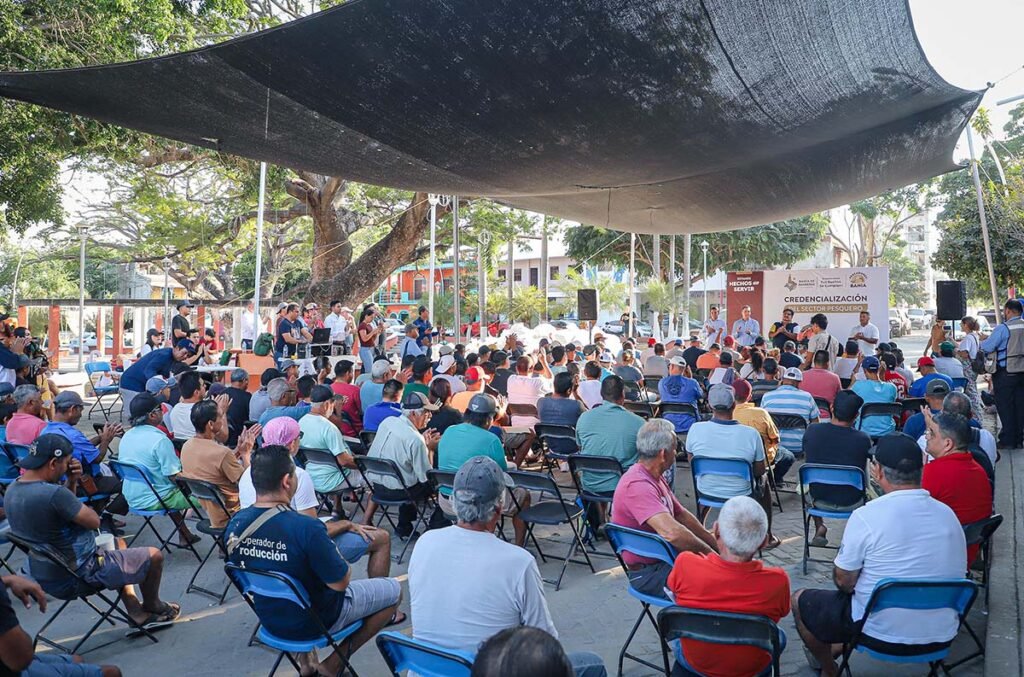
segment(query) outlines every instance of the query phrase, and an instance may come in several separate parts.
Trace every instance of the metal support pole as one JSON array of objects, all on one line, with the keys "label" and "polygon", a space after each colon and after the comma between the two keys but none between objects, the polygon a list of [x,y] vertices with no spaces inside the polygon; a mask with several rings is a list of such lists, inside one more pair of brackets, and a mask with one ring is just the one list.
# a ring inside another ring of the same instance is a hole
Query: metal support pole
[{"label": "metal support pole", "polygon": [[253,336],[258,338],[260,334],[261,320],[261,282],[264,218],[266,173],[267,167],[265,162],[260,162],[260,178],[258,196],[256,247],[253,300],[254,306],[253,318],[254,326]]},{"label": "metal support pole", "polygon": [[461,328],[460,297],[460,251],[459,228],[459,199],[456,194],[452,199],[453,231],[453,317],[454,330],[453,332],[457,342]]},{"label": "metal support pole", "polygon": [[[652,256],[653,260],[652,265],[653,279],[658,282],[662,282],[661,249],[660,234],[654,234],[652,238]],[[661,329],[661,313],[663,309],[652,309],[651,315],[653,336],[658,340],[662,340]]]},{"label": "metal support pole", "polygon": [[708,292],[707,256],[709,244],[706,240],[701,242],[701,247],[703,255],[703,275],[702,279],[703,285],[703,322],[706,324],[708,317],[708,300],[707,296]]},{"label": "metal support pole", "polygon": [[670,286],[670,300],[668,336],[664,337],[669,340],[676,332],[677,303],[676,288],[676,235],[670,235],[669,246],[669,269],[668,278]]},{"label": "metal support pole", "polygon": [[692,276],[691,263],[692,235],[688,233],[684,235],[683,282],[683,302],[681,318],[682,324],[682,332],[683,336],[688,336],[690,331],[689,326],[690,317],[689,313],[690,305],[691,283]]},{"label": "metal support pole", "polygon": [[549,288],[549,264],[548,241],[548,231],[547,227],[548,217],[545,215],[542,222],[541,243],[540,281],[542,286],[542,291],[544,298],[544,309],[543,320],[550,320],[548,304]]},{"label": "metal support pole", "polygon": [[173,332],[170,326],[169,299],[169,267],[172,261],[166,257],[162,261],[164,269],[164,312],[163,323],[165,336],[169,338],[171,347],[175,344]]},{"label": "metal support pole", "polygon": [[514,236],[511,236],[508,245],[507,289],[508,299],[508,310],[506,314],[507,318],[511,318],[511,313],[514,290],[513,286],[514,276]]},{"label": "metal support pole", "polygon": [[998,296],[990,243],[983,193],[978,170],[978,163],[976,159],[970,123],[966,127],[971,163],[972,175],[976,192],[983,243],[985,252],[987,269],[992,297],[994,313],[997,325],[1000,321],[1001,315],[999,311],[1000,306]]},{"label": "metal support pole", "polygon": [[434,287],[436,276],[436,209],[439,199],[437,195],[433,194],[429,194],[428,199],[430,206],[430,224],[429,269],[428,296],[428,314],[431,325],[434,323],[434,300],[435,292]]},{"label": "metal support pole", "polygon": [[627,338],[633,337],[634,333],[634,300],[636,237],[636,233],[630,233],[630,252],[629,275],[629,287],[627,331]]},{"label": "metal support pole", "polygon": [[[85,294],[86,236],[83,224],[79,224],[78,229],[80,241],[80,259],[79,302],[78,361],[77,368],[80,372],[83,368],[83,364],[84,352],[86,348],[84,332],[84,308]],[[98,346],[103,345],[102,341],[104,340],[102,336],[97,336]]]}]

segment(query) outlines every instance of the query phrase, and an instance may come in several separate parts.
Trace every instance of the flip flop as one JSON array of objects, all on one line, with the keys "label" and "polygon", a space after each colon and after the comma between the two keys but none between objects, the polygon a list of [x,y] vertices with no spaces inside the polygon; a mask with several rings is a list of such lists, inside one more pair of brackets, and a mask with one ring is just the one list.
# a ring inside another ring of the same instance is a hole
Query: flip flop
[{"label": "flip flop", "polygon": [[769,541],[761,550],[771,550],[781,545],[781,541],[777,536],[773,536],[771,541]]},{"label": "flip flop", "polygon": [[131,627],[126,634],[127,637],[135,637],[144,634],[143,630],[151,631],[171,626],[180,613],[180,604],[165,602],[160,611],[152,612],[149,615],[140,625],[142,629]]},{"label": "flip flop", "polygon": [[828,542],[827,538],[823,536],[815,536],[810,540],[809,545],[813,547],[823,547],[827,546]]},{"label": "flip flop", "polygon": [[188,544],[183,544],[179,541],[170,543],[169,544],[180,549],[188,549],[190,545],[193,545],[197,543],[201,540],[201,536],[197,534],[192,534],[188,540]]},{"label": "flip flop", "polygon": [[396,611],[392,618],[388,622],[385,627],[390,627],[398,625],[404,623],[408,620],[408,616],[404,612]]}]

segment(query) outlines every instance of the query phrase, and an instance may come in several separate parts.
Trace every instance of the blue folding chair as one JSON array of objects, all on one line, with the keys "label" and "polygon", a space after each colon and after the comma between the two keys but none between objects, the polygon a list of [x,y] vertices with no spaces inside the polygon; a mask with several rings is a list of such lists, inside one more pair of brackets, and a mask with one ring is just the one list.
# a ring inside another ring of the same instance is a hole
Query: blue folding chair
[{"label": "blue folding chair", "polygon": [[474,655],[469,653],[448,649],[392,631],[378,633],[376,639],[377,647],[388,666],[393,677],[399,677],[402,671],[411,671],[422,677],[470,677]]},{"label": "blue folding chair", "polygon": [[[677,554],[674,548],[658,534],[625,527],[608,522],[605,532],[629,581],[629,571],[621,553],[627,551],[636,556],[655,559],[673,566]],[[619,654],[618,674],[622,674],[624,660],[627,658],[655,670],[663,671],[666,676],[670,675],[670,667],[667,653],[663,652],[664,666],[658,666],[643,659],[628,653],[628,648],[646,615],[657,632],[658,624],[650,610],[651,606],[663,609],[674,605],[673,601],[665,597],[647,595],[636,590],[630,585],[627,590],[629,594],[641,602],[642,609],[627,638]]]},{"label": "blue folding chair", "polygon": [[338,675],[345,673],[346,668],[355,677],[356,673],[349,660],[351,653],[342,649],[339,644],[361,628],[364,621],[359,620],[332,634],[323,624],[313,608],[307,592],[299,581],[284,573],[248,568],[228,563],[225,570],[229,578],[258,617],[255,601],[256,596],[288,601],[295,605],[301,613],[307,615],[318,629],[318,635],[298,640],[281,638],[267,630],[262,618],[256,636],[259,642],[280,652],[271,669],[269,677],[274,675],[285,656],[297,671],[302,671],[293,654],[309,652],[318,649],[329,647],[338,655],[342,663]]},{"label": "blue folding chair", "polygon": [[[14,449],[20,445],[13,445],[6,443],[0,443],[0,496],[4,493],[9,485],[18,479],[20,472],[17,463],[20,458]],[[27,455],[28,448],[23,446],[24,452],[22,456]]]},{"label": "blue folding chair", "polygon": [[[752,646],[763,650],[771,656],[771,663],[755,677],[780,677],[780,657],[786,646],[786,637],[776,623],[765,616],[671,606],[660,611],[658,615],[658,626],[662,641],[663,653],[667,665],[668,659],[668,643],[682,639],[686,639],[730,646]],[[675,655],[681,666],[695,674],[700,674],[688,664],[677,643]]]},{"label": "blue folding chair", "polygon": [[[109,421],[109,417],[113,410],[113,408],[121,399],[120,390],[117,385],[97,386],[93,380],[93,375],[113,371],[110,362],[92,362],[84,364],[88,386],[93,392],[95,400],[86,417],[91,417],[93,410],[98,406],[104,416],[105,420]],[[103,406],[103,398],[109,396],[114,396],[107,407]]]},{"label": "blue folding chair", "polygon": [[718,476],[742,478],[748,483],[750,488],[749,492],[740,495],[755,497],[756,491],[756,486],[751,463],[744,459],[730,458],[715,458],[694,456],[691,463],[691,471],[698,516],[702,514],[702,508],[713,509],[720,509],[730,497],[716,497],[701,492],[698,487],[698,479],[704,476]]},{"label": "blue folding chair", "polygon": [[[867,604],[862,618],[855,623],[854,638],[843,646],[843,657],[838,674],[852,675],[849,666],[849,660],[854,649],[864,652],[876,659],[894,663],[915,664],[926,663],[930,665],[929,677],[937,675],[940,668],[948,674],[949,670],[984,654],[984,646],[965,619],[978,594],[978,587],[974,582],[966,579],[939,579],[927,580],[884,578],[877,583]],[[914,645],[903,645],[909,650],[907,654],[893,655],[861,644],[864,637],[863,628],[870,614],[888,609],[925,610],[952,609],[958,616],[959,626],[967,629],[978,650],[954,663],[948,665],[944,663],[955,637],[944,643],[922,645],[919,652],[914,652]]]},{"label": "blue folding chair", "polygon": [[[129,507],[129,513],[143,518],[143,525],[126,545],[130,548],[147,526],[156,535],[160,543],[160,548],[170,553],[171,540],[177,530],[177,525],[165,539],[151,522],[155,517],[166,516],[179,512],[169,507],[156,489],[153,478],[148,469],[144,466],[118,461],[109,461],[110,468],[121,480],[123,484],[129,482],[138,482],[146,486],[161,508],[154,510],[141,510]],[[193,545],[184,546],[192,552],[199,562],[204,561]],[[192,503],[192,507],[198,511],[198,507]]]},{"label": "blue folding chair", "polygon": [[[864,469],[853,466],[844,466],[808,463],[799,468],[799,489],[803,519],[804,533],[803,562],[802,560],[803,573],[807,574],[807,565],[809,561],[829,563],[828,560],[810,558],[810,525],[813,517],[843,520],[849,519],[855,508],[863,505],[867,502],[866,490],[867,482]],[[848,511],[834,507],[827,508],[816,506],[815,499],[810,494],[810,487],[815,484],[822,485],[852,487],[860,492],[859,505],[855,503],[850,505]],[[817,547],[838,550],[837,546],[816,546]]]},{"label": "blue folding chair", "polygon": [[[333,509],[331,502],[334,496],[350,493],[356,498],[357,508],[353,511],[352,518],[361,509],[365,514],[365,507],[363,503],[363,490],[353,485],[349,472],[342,471],[345,483],[328,492],[316,492],[321,504],[318,508],[318,512],[326,507],[328,514]],[[304,467],[321,466],[333,472],[340,470],[336,457],[330,450],[305,447],[300,447],[298,455],[304,459]]]},{"label": "blue folding chair", "polygon": [[962,392],[965,390],[968,380],[967,378],[962,377],[960,378],[952,378],[954,391],[957,390]]}]

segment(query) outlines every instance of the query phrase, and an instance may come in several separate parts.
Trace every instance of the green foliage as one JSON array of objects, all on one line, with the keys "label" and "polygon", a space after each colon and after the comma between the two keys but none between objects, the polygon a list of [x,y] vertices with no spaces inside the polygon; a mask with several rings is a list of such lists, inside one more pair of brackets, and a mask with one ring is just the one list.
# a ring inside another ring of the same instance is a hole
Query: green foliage
[{"label": "green foliage", "polygon": [[552,283],[565,297],[550,314],[555,317],[562,315],[574,315],[577,309],[577,290],[593,288],[597,290],[600,309],[612,312],[623,310],[628,307],[628,284],[621,282],[616,282],[610,275],[597,275],[594,279],[586,277],[579,271],[575,269],[570,269],[560,278]]},{"label": "green foliage", "polygon": [[508,314],[510,322],[523,322],[529,324],[536,323],[541,317],[547,305],[547,301],[541,289],[527,285],[515,288],[511,302],[511,308]]},{"label": "green foliage", "polygon": [[919,306],[925,303],[927,295],[922,285],[924,278],[924,273],[919,265],[904,254],[903,242],[897,242],[883,253],[880,264],[889,268],[889,297],[890,307],[902,304],[913,306]]}]

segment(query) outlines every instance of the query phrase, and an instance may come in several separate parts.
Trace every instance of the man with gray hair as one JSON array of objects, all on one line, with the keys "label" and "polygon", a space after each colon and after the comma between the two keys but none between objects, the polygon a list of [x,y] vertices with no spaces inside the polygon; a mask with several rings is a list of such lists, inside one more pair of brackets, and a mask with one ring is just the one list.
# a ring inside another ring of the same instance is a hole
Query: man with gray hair
[{"label": "man with gray hair", "polygon": [[393,376],[393,369],[391,363],[386,359],[379,359],[373,362],[369,375],[369,380],[363,380],[366,375],[362,375],[356,380],[356,384],[360,386],[360,399],[362,411],[364,418],[368,408],[381,401],[384,384]]},{"label": "man with gray hair", "polygon": [[[414,638],[450,649],[475,653],[484,641],[506,628],[531,625],[558,637],[545,599],[542,580],[534,557],[526,550],[497,538],[494,532],[501,515],[506,490],[513,483],[492,458],[475,456],[466,461],[456,473],[451,500],[458,521],[455,526],[429,531],[419,539],[409,564],[409,583]],[[569,653],[576,675],[588,677],[602,677],[607,674],[600,657],[589,653]]]},{"label": "man with gray hair", "polygon": [[14,391],[13,397],[17,410],[6,427],[6,441],[12,444],[28,446],[36,440],[46,425],[46,421],[41,418],[42,408],[42,398],[39,389],[33,385],[26,384],[18,386]]},{"label": "man with gray hair", "polygon": [[223,391],[229,397],[229,405],[227,411],[228,433],[227,446],[234,447],[248,417],[252,394],[248,392],[249,374],[245,369],[237,368],[230,372],[230,386]]},{"label": "man with gray hair", "polygon": [[[663,477],[664,472],[675,465],[677,441],[674,425],[670,421],[656,418],[648,421],[640,428],[636,440],[638,460],[620,479],[614,493],[611,522],[621,526],[656,533],[666,540],[679,552],[688,551],[703,554],[713,552],[716,548],[715,540],[698,519],[682,506]],[[623,560],[629,570],[630,585],[638,591],[649,595],[662,596],[672,567],[665,562],[636,555],[627,551],[623,553]]]},{"label": "man with gray hair", "polygon": [[[680,552],[667,581],[677,605],[689,608],[766,616],[776,623],[790,612],[790,588],[788,576],[782,568],[764,566],[763,562],[753,558],[768,541],[768,521],[762,507],[750,497],[734,497],[726,501],[712,530],[717,546],[717,553],[700,554],[692,552]],[[733,646],[725,653],[715,645],[684,639],[676,648],[677,660],[681,655],[690,673],[709,674],[752,675],[761,674],[770,664],[771,658],[768,653],[752,647]]]},{"label": "man with gray hair", "polygon": [[279,416],[287,416],[299,421],[309,412],[310,408],[306,403],[297,403],[298,388],[293,385],[283,376],[272,380],[267,386],[267,394],[270,400],[270,405],[259,418],[260,425],[265,427],[270,420]]}]

